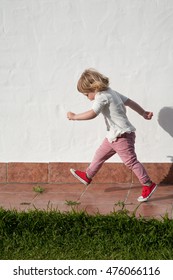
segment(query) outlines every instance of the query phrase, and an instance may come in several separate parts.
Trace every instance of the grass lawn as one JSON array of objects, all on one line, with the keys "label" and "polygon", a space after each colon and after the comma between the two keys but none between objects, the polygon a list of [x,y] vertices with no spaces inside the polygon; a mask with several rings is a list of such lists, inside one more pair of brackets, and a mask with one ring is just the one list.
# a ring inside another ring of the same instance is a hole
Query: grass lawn
[{"label": "grass lawn", "polygon": [[137,219],[134,215],[130,216],[124,211],[112,213],[108,215],[104,215],[98,214],[94,215],[90,215],[84,212],[79,212],[71,211],[66,213],[62,213],[53,210],[47,211],[36,210],[28,212],[18,212],[14,210],[8,210],[0,209],[0,260],[37,260],[41,259],[46,260],[66,260],[70,259],[91,260],[128,260],[133,259],[144,260],[142,259],[154,260],[158,259],[163,260],[173,259],[173,221],[166,216],[161,220],[139,218]]}]

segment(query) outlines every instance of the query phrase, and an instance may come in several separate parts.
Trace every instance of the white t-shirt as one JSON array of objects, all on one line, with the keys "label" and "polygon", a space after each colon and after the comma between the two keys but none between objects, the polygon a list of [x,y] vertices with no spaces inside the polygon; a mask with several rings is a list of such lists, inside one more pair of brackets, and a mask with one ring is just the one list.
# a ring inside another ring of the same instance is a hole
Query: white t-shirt
[{"label": "white t-shirt", "polygon": [[105,121],[107,128],[107,133],[106,137],[110,143],[114,141],[120,136],[124,133],[126,132],[128,133],[133,132],[136,130],[135,128],[130,122],[127,117],[126,113],[126,109],[124,104],[128,99],[129,98],[115,91],[110,88],[109,88],[105,91],[99,92],[95,95],[95,99],[92,108],[96,114],[102,113],[105,119]]}]

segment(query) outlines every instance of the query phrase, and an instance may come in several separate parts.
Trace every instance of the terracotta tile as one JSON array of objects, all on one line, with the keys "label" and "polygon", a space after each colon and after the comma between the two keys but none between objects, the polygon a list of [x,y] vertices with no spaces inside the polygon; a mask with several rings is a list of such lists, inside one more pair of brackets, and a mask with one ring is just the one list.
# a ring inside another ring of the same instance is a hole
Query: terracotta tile
[{"label": "terracotta tile", "polygon": [[21,212],[26,211],[27,207],[26,205],[22,205],[16,204],[17,205],[13,204],[14,205],[8,204],[3,205],[5,206],[1,206],[3,209],[13,211]]},{"label": "terracotta tile", "polygon": [[60,204],[60,202],[57,206],[57,210],[61,212],[69,212],[74,211],[72,210],[78,211],[79,207],[79,205],[69,206],[71,205],[64,204]]},{"label": "terracotta tile", "polygon": [[170,205],[166,205],[166,204],[161,207],[160,205],[153,205],[145,203],[146,204],[140,204],[142,205],[138,208],[137,213],[138,217],[140,215],[144,217],[154,217],[161,218],[161,217],[165,216],[166,213],[169,214],[169,217],[172,218],[171,215],[172,217],[172,206]]},{"label": "terracotta tile", "polygon": [[43,185],[43,189],[44,188],[46,192],[56,192],[54,193],[66,192],[64,193],[70,192],[74,193],[74,192],[78,193],[82,193],[86,188],[85,185],[84,185],[80,183],[79,184],[75,183],[68,183],[64,184],[60,183],[58,184],[49,184]]},{"label": "terracotta tile", "polygon": [[108,204],[110,203],[114,205],[117,201],[123,201],[125,200],[127,195],[127,191],[125,190],[126,191],[121,190],[123,191],[117,191],[115,195],[114,195],[111,193],[106,193],[92,192],[87,191],[89,192],[84,193],[82,197],[80,197],[80,202],[85,203],[83,202],[93,204],[97,203]]},{"label": "terracotta tile", "polygon": [[[137,201],[137,197],[141,194],[141,186],[139,183],[135,184],[120,184],[106,183],[98,184],[94,183],[86,187],[82,184],[78,183],[69,184],[38,184],[45,189],[42,195],[33,191],[33,187],[36,184],[26,184],[18,183],[14,184],[8,183],[10,184],[0,184],[0,206],[6,209],[15,209],[19,211],[28,211],[31,209],[55,210],[63,212],[67,212],[73,209],[77,211],[85,210],[90,214],[94,214],[98,213],[103,214],[108,214],[114,211],[118,211],[122,209],[121,201],[125,205],[124,209],[126,209],[131,213],[135,212],[137,217],[142,216],[148,218],[152,217],[160,219],[167,213],[172,220],[173,216],[173,185],[160,185],[148,202],[140,203]],[[66,204],[66,201],[80,202],[80,205],[71,206]]]},{"label": "terracotta tile", "polygon": [[0,163],[0,183],[6,183],[7,181],[7,164],[5,163]]},{"label": "terracotta tile", "polygon": [[48,164],[46,163],[8,163],[8,182],[19,183],[47,183],[48,181]]},{"label": "terracotta tile", "polygon": [[0,207],[4,208],[5,209],[14,209],[18,210],[21,209],[21,210],[26,208],[33,200],[36,195],[37,194],[32,194],[26,193],[28,194],[22,193],[16,193],[12,192],[10,193],[1,193],[0,196]]},{"label": "terracotta tile", "polygon": [[128,195],[126,201],[128,203],[138,204],[139,202],[137,200],[138,197],[141,196],[142,188],[140,187],[136,188],[134,188],[129,190]]},{"label": "terracotta tile", "polygon": [[62,213],[66,212],[70,212],[72,211],[72,207],[69,206],[63,203],[61,203],[43,202],[42,204],[40,203],[32,203],[25,209],[30,210],[36,210],[34,209],[40,210],[51,211],[64,212]]},{"label": "terracotta tile", "polygon": [[173,183],[173,163],[164,163],[164,165],[162,164],[160,164],[160,168],[159,173],[162,169],[162,176],[159,181],[159,183],[164,184],[166,184]]},{"label": "terracotta tile", "polygon": [[171,194],[163,194],[159,195],[159,193],[155,192],[152,196],[149,201],[151,203],[152,201],[152,204],[157,204],[161,206],[163,203],[164,205],[166,201],[167,204],[173,204],[173,194],[169,193]]},{"label": "terracotta tile", "polygon": [[[173,163],[143,163],[144,166],[148,174],[154,182],[159,183],[173,183]],[[137,177],[133,174],[133,183],[138,182],[138,181]]]},{"label": "terracotta tile", "polygon": [[139,193],[141,192],[133,192],[132,189],[129,191],[129,195],[126,202],[128,203],[132,203],[131,206],[127,206],[127,209],[131,211],[132,212],[136,210],[137,216],[152,217],[159,218],[159,219],[167,213],[168,213],[170,218],[172,218],[173,197],[172,189],[171,186],[159,186],[153,194],[151,198],[146,202],[140,203],[137,201],[137,197],[142,194]]},{"label": "terracotta tile", "polygon": [[3,187],[4,189],[6,185],[7,187],[7,184],[5,182],[4,184],[0,183],[0,193],[2,189],[3,191]]},{"label": "terracotta tile", "polygon": [[[70,168],[78,169],[85,171],[89,164],[90,163],[73,163],[62,162],[58,163],[0,163],[0,183],[9,182],[16,183],[14,182],[25,183],[77,183],[78,181],[70,172]],[[133,172],[128,169],[123,163],[111,163],[105,162],[97,175],[93,179],[93,183],[140,183],[136,177]],[[173,163],[143,163],[143,164],[152,180],[158,183],[173,183]]]},{"label": "terracotta tile", "polygon": [[[105,163],[97,174],[93,179],[94,184],[95,183],[101,183],[126,182],[131,182],[131,171],[123,164],[115,163]],[[78,169],[82,171],[85,171],[88,166],[88,163],[49,163],[49,182],[54,183],[64,183],[68,182],[70,183],[77,182],[77,180],[70,172],[70,168]]]},{"label": "terracotta tile", "polygon": [[32,210],[32,211],[37,210],[50,211],[52,210],[59,211],[58,208],[58,204],[54,203],[56,204],[49,202],[44,202],[42,203],[32,203],[29,205],[28,206],[26,209],[27,211]]},{"label": "terracotta tile", "polygon": [[104,164],[97,174],[94,178],[94,182],[101,183],[131,183],[132,177],[131,171],[123,164],[121,163],[104,163]]},{"label": "terracotta tile", "polygon": [[161,192],[162,193],[168,193],[171,194],[169,193],[173,194],[173,185],[159,185],[159,183],[157,189],[156,194]]},{"label": "terracotta tile", "polygon": [[50,192],[56,193],[63,192],[71,192],[82,193],[85,189],[86,187],[82,184],[41,184],[37,184],[17,183],[9,183],[7,184],[0,184],[0,192],[34,192],[34,187],[38,186],[44,189],[44,192]]},{"label": "terracotta tile", "polygon": [[8,183],[10,184],[6,184],[2,186],[0,186],[0,193],[12,193],[16,192],[14,193],[20,192],[18,193],[24,192],[28,192],[33,193],[31,192],[35,193],[34,192],[33,188],[37,185],[35,184],[24,184],[18,183],[14,184],[12,183]]},{"label": "terracotta tile", "polygon": [[49,182],[52,183],[75,183],[79,181],[71,174],[70,169],[71,168],[84,170],[85,171],[88,165],[87,163],[66,163],[60,162],[62,163],[49,163]]},{"label": "terracotta tile", "polygon": [[[166,203],[173,203],[173,186],[169,185],[170,186],[161,186],[159,185],[155,192],[154,192],[152,196],[148,201],[147,203],[149,203],[151,200],[153,204],[157,204],[158,202],[158,205],[161,204],[165,203],[166,200]],[[137,185],[132,185],[131,189],[129,190],[129,194],[127,200],[127,202],[138,203],[137,200],[137,199],[141,194],[142,189],[141,186]]]},{"label": "terracotta tile", "polygon": [[73,209],[75,209],[79,206],[77,205],[73,205],[75,206],[68,205],[67,201],[77,202],[78,204],[79,200],[79,195],[75,193],[58,193],[56,194],[51,193],[44,195],[43,194],[38,196],[33,200],[31,205],[27,207],[29,208],[27,209],[36,209],[51,210],[55,210],[63,212],[68,212],[72,210]]},{"label": "terracotta tile", "polygon": [[82,204],[78,206],[78,210],[81,211],[87,212],[89,214],[101,214],[106,215],[104,214],[109,214],[114,211],[114,205],[108,204],[99,204],[95,203],[97,204],[82,203]]},{"label": "terracotta tile", "polygon": [[88,190],[91,192],[93,191],[100,192],[104,192],[109,193],[109,192],[113,193],[117,191],[125,190],[129,190],[129,189],[131,185],[130,183],[126,184],[128,183],[120,184],[122,183],[103,183],[101,184],[92,184],[90,185]]},{"label": "terracotta tile", "polygon": [[36,203],[38,204],[47,203],[49,202],[54,204],[57,203],[65,203],[67,201],[78,201],[80,197],[80,193],[78,193],[72,192],[74,193],[69,192],[61,193],[63,192],[57,193],[52,193],[46,192],[48,193],[44,193],[37,195],[33,201],[34,205]]}]

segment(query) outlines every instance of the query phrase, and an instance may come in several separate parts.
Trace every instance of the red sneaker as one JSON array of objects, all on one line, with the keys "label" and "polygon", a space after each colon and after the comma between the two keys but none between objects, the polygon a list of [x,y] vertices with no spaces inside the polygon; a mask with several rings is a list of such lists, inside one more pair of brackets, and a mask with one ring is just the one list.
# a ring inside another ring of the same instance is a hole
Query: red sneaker
[{"label": "red sneaker", "polygon": [[74,176],[75,177],[84,184],[87,185],[91,183],[92,179],[89,179],[87,176],[86,172],[83,172],[78,170],[70,169],[70,171]]},{"label": "red sneaker", "polygon": [[152,183],[151,186],[143,186],[142,193],[142,194],[139,198],[138,196],[138,201],[141,202],[147,201],[156,189],[157,187],[158,186],[154,183]]}]

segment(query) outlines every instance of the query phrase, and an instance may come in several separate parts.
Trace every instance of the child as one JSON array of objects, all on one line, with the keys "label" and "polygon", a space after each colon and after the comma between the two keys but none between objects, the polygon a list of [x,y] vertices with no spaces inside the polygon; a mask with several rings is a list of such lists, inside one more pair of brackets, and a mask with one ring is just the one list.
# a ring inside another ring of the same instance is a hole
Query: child
[{"label": "child", "polygon": [[117,153],[120,157],[126,166],[134,172],[143,186],[142,190],[142,194],[138,199],[139,202],[147,201],[152,194],[156,189],[157,185],[153,182],[152,182],[143,166],[137,159],[135,151],[135,128],[127,118],[125,105],[136,111],[140,115],[147,120],[151,119],[154,113],[146,111],[135,102],[113,90],[109,86],[109,79],[105,76],[93,69],[87,69],[82,74],[78,82],[77,87],[78,91],[84,94],[89,100],[94,101],[91,110],[83,113],[77,114],[70,112],[66,113],[69,120],[89,120],[97,117],[99,113],[103,114],[107,128],[107,132],[106,137],[96,152],[92,162],[86,170],[86,172],[70,169],[71,173],[79,180],[86,185],[91,183],[92,179],[99,170],[104,162]]}]

